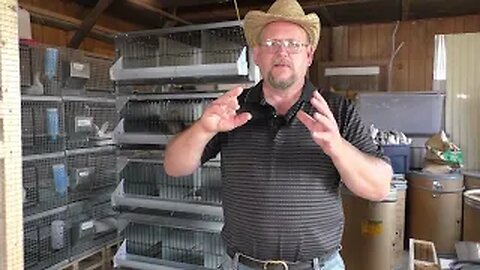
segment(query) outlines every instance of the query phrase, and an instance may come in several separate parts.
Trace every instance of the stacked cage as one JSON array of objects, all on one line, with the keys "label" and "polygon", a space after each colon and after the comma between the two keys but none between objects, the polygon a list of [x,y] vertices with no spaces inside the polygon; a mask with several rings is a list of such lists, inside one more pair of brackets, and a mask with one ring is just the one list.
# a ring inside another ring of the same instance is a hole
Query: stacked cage
[{"label": "stacked cage", "polygon": [[116,171],[116,150],[114,146],[104,146],[102,147],[90,148],[75,150],[71,150],[67,151],[67,166],[69,177],[69,202],[73,203],[84,200],[94,200],[98,197],[112,192],[117,182]]},{"label": "stacked cage", "polygon": [[203,165],[191,175],[183,177],[170,177],[164,171],[162,149],[174,135],[186,129],[199,119],[210,102],[232,87],[227,84],[250,84],[255,80],[256,70],[247,49],[242,30],[238,22],[226,22],[122,34],[115,37],[117,60],[111,68],[111,77],[114,81],[118,96],[117,103],[121,120],[114,137],[121,150],[117,168],[120,182],[112,196],[112,203],[120,212],[119,220],[125,221],[124,233],[126,239],[115,260],[117,265],[137,269],[154,268],[162,265],[172,269],[218,269],[225,253],[220,234],[223,223],[223,215],[221,207],[221,170],[218,158]]},{"label": "stacked cage", "polygon": [[73,256],[85,253],[90,250],[95,249],[113,241],[117,238],[117,213],[112,208],[108,196],[99,196],[95,200],[83,201],[74,205],[69,208],[68,215],[70,223],[69,229],[72,245],[72,250],[71,251]]},{"label": "stacked cage", "polygon": [[192,229],[158,225],[146,224],[135,222],[130,222],[125,230],[127,252],[131,254],[173,262],[180,266],[183,264],[194,265],[199,268],[204,267],[210,269],[218,269],[222,262],[224,253],[221,237],[218,233]]},{"label": "stacked cage", "polygon": [[68,186],[66,168],[66,160],[63,152],[58,152],[41,158],[29,157],[24,158],[23,163],[23,182],[24,194],[23,207],[24,215],[28,216],[34,214],[42,212],[62,206],[66,205],[68,200],[67,187]]},{"label": "stacked cage", "polygon": [[118,120],[118,114],[115,105],[115,100],[107,98],[77,98],[69,97],[64,100],[66,137],[66,149],[89,148],[108,144],[112,144],[112,138],[113,130]]},{"label": "stacked cage", "polygon": [[[108,198],[103,197],[104,203],[100,209],[94,205],[99,199],[99,195],[108,196],[114,189],[117,180],[115,168],[116,154],[112,139],[113,128],[117,125],[118,114],[115,108],[114,89],[109,77],[109,70],[112,60],[87,54],[83,51],[44,45],[31,41],[20,41],[20,54],[22,130],[24,214],[25,248],[25,262],[28,269],[42,269],[62,266],[57,264],[66,264],[88,249],[72,246],[72,226],[76,226],[77,216],[71,214],[81,205],[89,205],[93,212],[89,215],[97,219],[104,219],[100,214],[108,207],[112,211]],[[93,248],[101,248],[111,239],[101,238],[81,245]],[[60,232],[64,239],[60,241]],[[111,234],[115,229],[107,231]],[[111,237],[117,236],[116,231]]]},{"label": "stacked cage", "polygon": [[25,269],[44,269],[68,260],[70,254],[69,250],[70,244],[70,237],[67,231],[68,221],[66,208],[55,211],[34,217],[26,218],[24,222],[24,259]]}]

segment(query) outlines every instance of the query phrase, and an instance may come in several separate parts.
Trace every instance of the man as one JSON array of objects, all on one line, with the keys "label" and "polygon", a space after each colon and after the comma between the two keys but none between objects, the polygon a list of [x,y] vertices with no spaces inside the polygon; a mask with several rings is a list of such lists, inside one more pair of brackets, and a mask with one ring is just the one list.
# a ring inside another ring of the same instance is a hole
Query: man
[{"label": "man", "polygon": [[305,78],[308,68],[312,62],[320,31],[319,18],[314,14],[306,15],[300,5],[295,0],[277,0],[266,13],[259,11],[251,11],[245,16],[244,29],[248,45],[252,48],[255,62],[259,67],[264,80],[250,89],[234,88],[214,101],[204,112],[201,118],[188,129],[175,137],[167,147],[164,163],[166,172],[174,177],[190,174],[204,162],[221,152],[224,225],[222,233],[228,256],[224,269],[344,269],[343,262],[338,252],[343,228],[343,214],[339,189],[340,178],[353,193],[369,200],[381,200],[388,194],[392,170],[389,164],[373,143],[352,104],[342,97],[331,92],[318,90]]}]

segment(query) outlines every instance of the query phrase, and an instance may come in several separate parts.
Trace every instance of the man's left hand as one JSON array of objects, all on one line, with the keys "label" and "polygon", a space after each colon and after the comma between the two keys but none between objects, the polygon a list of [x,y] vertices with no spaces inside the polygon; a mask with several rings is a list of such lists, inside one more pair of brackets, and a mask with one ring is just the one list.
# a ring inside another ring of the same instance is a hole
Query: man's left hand
[{"label": "man's left hand", "polygon": [[313,107],[316,110],[313,117],[302,110],[297,113],[297,118],[308,128],[315,143],[319,145],[325,153],[331,157],[337,153],[341,152],[341,148],[344,141],[341,135],[336,121],[327,103],[317,90],[315,91],[311,100],[310,101]]}]

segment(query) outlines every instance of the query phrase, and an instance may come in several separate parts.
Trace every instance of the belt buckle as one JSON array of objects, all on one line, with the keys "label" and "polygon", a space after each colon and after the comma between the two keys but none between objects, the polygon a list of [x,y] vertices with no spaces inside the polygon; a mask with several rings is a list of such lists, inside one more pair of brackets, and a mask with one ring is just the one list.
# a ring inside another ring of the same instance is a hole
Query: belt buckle
[{"label": "belt buckle", "polygon": [[288,265],[285,261],[279,260],[268,260],[270,261],[265,261],[263,265],[263,270],[268,270],[268,266],[270,265],[274,266],[275,265],[280,265],[282,266],[284,270],[288,270]]}]

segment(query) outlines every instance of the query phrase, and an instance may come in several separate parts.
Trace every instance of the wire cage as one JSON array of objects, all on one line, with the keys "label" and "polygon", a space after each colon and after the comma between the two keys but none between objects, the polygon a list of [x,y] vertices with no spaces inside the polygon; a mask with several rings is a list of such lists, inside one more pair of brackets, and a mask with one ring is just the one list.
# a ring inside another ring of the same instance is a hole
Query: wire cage
[{"label": "wire cage", "polygon": [[169,28],[120,34],[115,36],[115,46],[117,50],[117,61],[112,65],[111,74],[111,79],[116,81],[118,85],[130,84],[134,81],[154,81],[161,84],[178,83],[219,82],[217,81],[228,82],[252,81],[251,73],[254,67],[249,54],[241,25],[238,21]]},{"label": "wire cage", "polygon": [[107,197],[107,201],[103,200],[96,200],[98,197],[93,200],[83,201],[70,207],[68,211],[68,217],[70,226],[71,248],[71,256],[74,257],[90,250],[101,247],[117,238],[117,213],[113,210],[110,202]]},{"label": "wire cage", "polygon": [[61,68],[61,75],[60,79],[62,88],[62,95],[69,95],[82,96],[86,95],[85,89],[85,85],[91,77],[91,69],[90,65],[86,60],[84,51],[68,48],[60,48]]},{"label": "wire cage", "polygon": [[23,159],[23,188],[24,192],[23,209],[24,216],[27,216],[48,210],[61,206],[66,205],[68,200],[67,198],[68,194],[67,191],[68,179],[66,169],[66,160],[64,152],[60,152],[50,157],[45,157],[34,159]]},{"label": "wire cage", "polygon": [[61,95],[61,78],[62,62],[60,56],[60,48],[22,40],[20,43],[20,68],[21,88],[22,94],[31,95]]},{"label": "wire cage", "polygon": [[22,40],[20,43],[20,70],[22,94],[29,95],[52,95],[56,96],[65,95],[87,95],[100,96],[110,95],[114,92],[113,85],[109,77],[109,71],[112,61],[109,59],[88,55],[84,51],[68,48],[64,48],[52,46],[30,41]]},{"label": "wire cage", "polygon": [[218,269],[222,262],[225,253],[220,233],[216,233],[210,232],[169,227],[160,225],[149,225],[133,222],[128,224],[125,230],[126,245],[127,253],[170,261],[200,266],[212,269]]},{"label": "wire cage", "polygon": [[111,141],[114,129],[118,121],[119,116],[116,109],[115,100],[113,99],[96,99],[96,101],[90,100],[65,100],[64,104],[65,112],[66,136],[66,148],[70,149],[90,147],[106,144],[113,144]]},{"label": "wire cage", "polygon": [[46,101],[26,100],[22,99],[21,105],[22,139],[22,144],[23,156],[28,155],[49,153],[63,151],[65,146],[64,112],[61,100],[55,101]]},{"label": "wire cage", "polygon": [[89,148],[77,150],[67,151],[67,164],[69,179],[69,201],[73,202],[94,197],[99,194],[111,193],[114,189],[117,181],[116,166],[116,152],[114,146],[107,146],[103,147]]},{"label": "wire cage", "polygon": [[211,24],[193,28],[184,28],[180,27],[154,31],[140,32],[136,34],[117,35],[116,40],[116,48],[119,48],[119,53],[123,58],[123,66],[127,68],[150,67],[171,66],[235,62],[239,57],[246,45],[242,28],[237,24]]},{"label": "wire cage", "polygon": [[183,130],[190,125],[201,116],[206,106],[210,103],[212,99],[171,100],[162,99],[160,100],[131,100],[126,104],[121,113],[124,120],[123,124],[125,132],[140,132],[168,134],[175,134]]},{"label": "wire cage", "polygon": [[113,97],[114,91],[114,87],[113,83],[110,79],[109,71],[113,61],[110,59],[98,56],[86,55],[84,60],[90,65],[90,78],[85,85],[85,88],[88,96],[109,96]]},{"label": "wire cage", "polygon": [[120,179],[124,179],[124,192],[127,194],[156,197],[161,199],[170,200],[200,202],[204,202],[217,204],[221,204],[221,177],[220,166],[205,166],[200,168],[191,175],[182,177],[172,177],[167,175],[164,170],[163,164],[159,162],[155,163],[147,161],[136,160],[138,161],[129,161],[120,173]]},{"label": "wire cage", "polygon": [[24,222],[24,261],[25,269],[45,269],[56,264],[68,259],[69,255],[70,237],[66,230],[68,225],[67,220],[67,211],[65,210],[53,214]]}]

